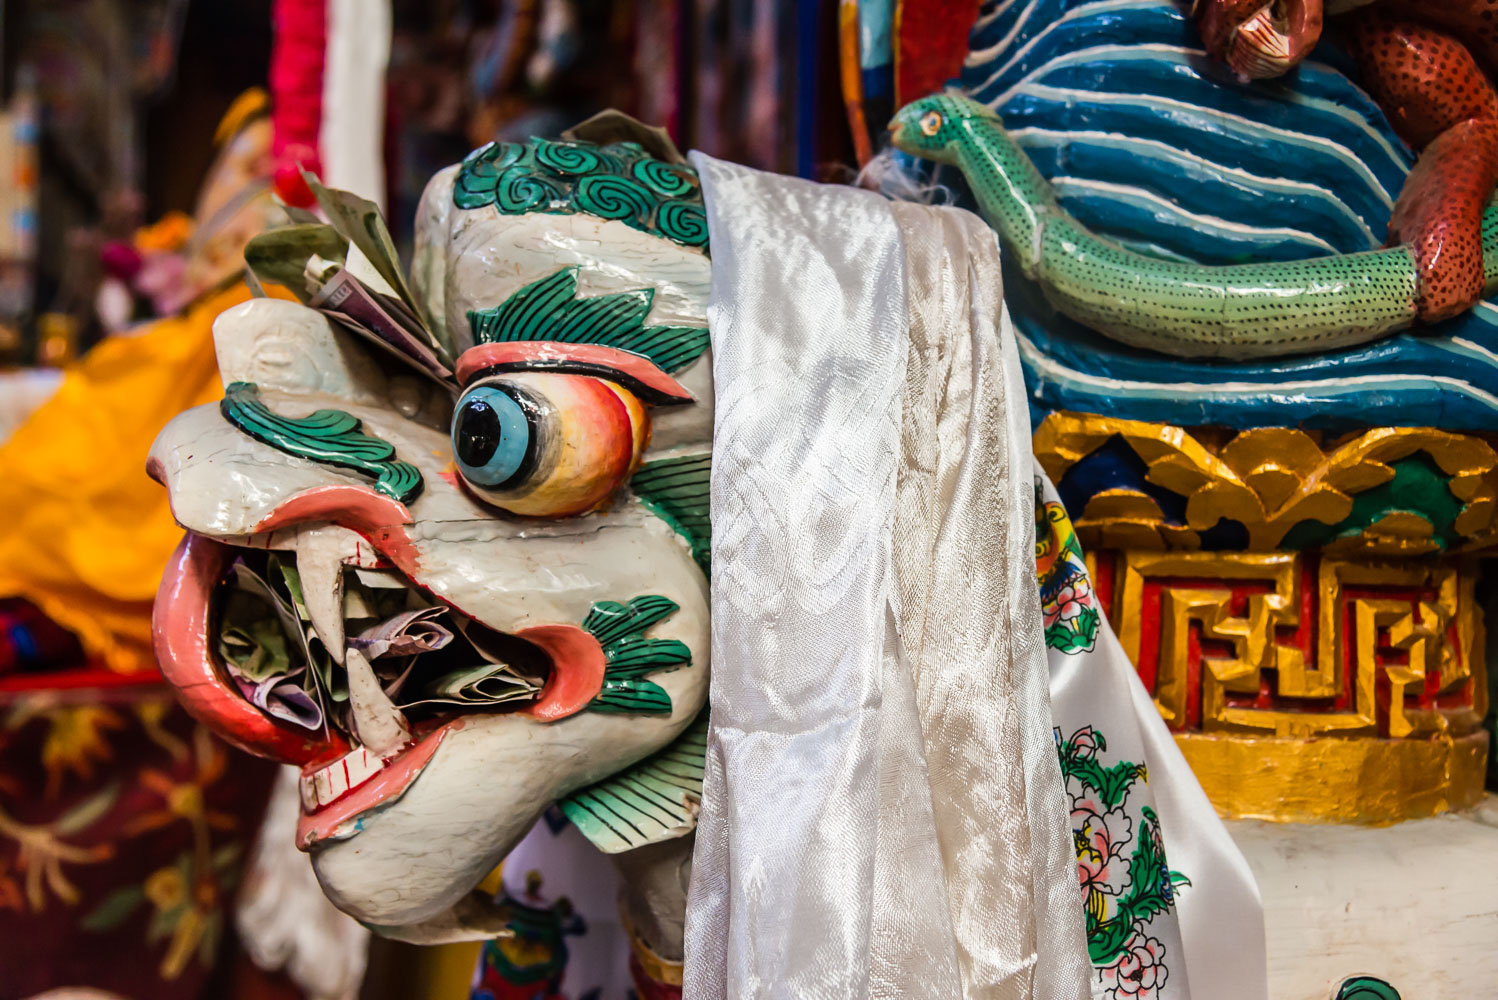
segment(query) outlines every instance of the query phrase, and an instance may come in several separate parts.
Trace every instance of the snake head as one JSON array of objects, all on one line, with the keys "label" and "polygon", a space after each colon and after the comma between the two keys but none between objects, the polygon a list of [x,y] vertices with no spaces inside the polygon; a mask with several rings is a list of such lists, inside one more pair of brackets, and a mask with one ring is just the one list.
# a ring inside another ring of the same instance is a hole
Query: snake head
[{"label": "snake head", "polygon": [[977,119],[996,120],[997,116],[989,108],[954,90],[927,96],[909,104],[896,113],[889,125],[893,146],[907,153],[938,162],[956,162],[952,146],[966,121]]},{"label": "snake head", "polygon": [[1245,79],[1263,79],[1283,75],[1304,59],[1317,44],[1322,30],[1323,0],[1194,0],[1193,14],[1206,49]]}]

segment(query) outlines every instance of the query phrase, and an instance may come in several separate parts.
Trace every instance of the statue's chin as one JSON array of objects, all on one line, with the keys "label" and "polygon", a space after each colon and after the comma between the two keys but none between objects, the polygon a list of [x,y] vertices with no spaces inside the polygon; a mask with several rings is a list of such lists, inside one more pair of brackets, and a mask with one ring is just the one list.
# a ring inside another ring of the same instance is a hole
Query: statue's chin
[{"label": "statue's chin", "polygon": [[[336,906],[363,922],[384,927],[424,922],[444,912],[481,882],[530,829],[558,793],[555,776],[567,766],[548,751],[546,736],[560,736],[566,722],[548,728],[517,718],[472,717],[465,724],[445,727],[407,751],[386,795],[336,817],[330,817],[325,835],[302,841],[324,890]],[[323,809],[301,817],[304,828],[322,817]]]}]

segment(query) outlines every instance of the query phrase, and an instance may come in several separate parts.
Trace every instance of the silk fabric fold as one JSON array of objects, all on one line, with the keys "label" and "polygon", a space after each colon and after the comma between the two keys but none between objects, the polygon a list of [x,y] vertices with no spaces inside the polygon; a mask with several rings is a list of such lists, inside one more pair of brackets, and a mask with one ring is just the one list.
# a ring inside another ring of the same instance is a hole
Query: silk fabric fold
[{"label": "silk fabric fold", "polygon": [[[1091,613],[1091,627],[1060,631],[1072,641],[1049,642],[1050,691],[1057,738],[1084,748],[1076,753],[1107,769],[1141,763],[1145,770],[1117,802],[1103,802],[1077,773],[1065,776],[1073,829],[1079,836],[1079,900],[1100,922],[1117,916],[1136,876],[1132,856],[1147,827],[1153,827],[1163,845],[1167,869],[1184,881],[1171,889],[1172,906],[1133,921],[1133,934],[1094,956],[1094,994],[1107,1000],[1135,996],[1158,1000],[1266,1000],[1268,995],[1265,933],[1261,897],[1251,870],[1195,778],[1150,695],[1099,609],[1079,548],[1068,580],[1041,581],[1048,634],[1069,616],[1076,621]],[[1037,500],[1048,511],[1061,510],[1060,495],[1036,466]],[[1066,536],[1071,537],[1071,524],[1062,512]]]},{"label": "silk fabric fold", "polygon": [[1068,812],[1053,735],[1033,555],[1034,526],[1028,419],[1012,333],[1001,322],[998,250],[993,233],[967,212],[889,202],[871,193],[766,174],[694,154],[706,196],[714,264],[711,308],[716,407],[713,468],[712,729],[686,925],[684,994],[694,1000],[734,997],[1086,998],[1090,977]]}]

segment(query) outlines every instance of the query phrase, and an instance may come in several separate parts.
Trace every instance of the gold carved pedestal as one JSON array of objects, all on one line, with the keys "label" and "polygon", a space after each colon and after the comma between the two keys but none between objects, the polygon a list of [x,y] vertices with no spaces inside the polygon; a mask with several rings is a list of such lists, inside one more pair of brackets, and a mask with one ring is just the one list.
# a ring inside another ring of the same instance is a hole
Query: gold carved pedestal
[{"label": "gold carved pedestal", "polygon": [[[1482,797],[1488,738],[1482,725],[1487,706],[1482,613],[1477,604],[1478,552],[1493,542],[1498,504],[1498,452],[1483,438],[1426,429],[1376,429],[1332,439],[1293,429],[1191,429],[1090,415],[1053,413],[1035,433],[1036,454],[1069,503],[1103,608],[1209,796],[1223,816],[1284,821],[1388,823],[1472,806]],[[1065,495],[1091,483],[1083,501]]]}]

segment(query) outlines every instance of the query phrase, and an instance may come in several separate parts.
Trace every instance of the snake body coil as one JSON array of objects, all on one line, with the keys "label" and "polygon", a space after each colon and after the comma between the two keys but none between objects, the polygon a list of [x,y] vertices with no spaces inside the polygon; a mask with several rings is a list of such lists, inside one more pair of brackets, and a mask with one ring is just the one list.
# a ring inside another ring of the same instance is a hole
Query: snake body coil
[{"label": "snake body coil", "polygon": [[[968,98],[950,93],[926,97],[900,110],[891,125],[896,146],[915,155],[953,165],[963,172],[987,221],[998,231],[1004,249],[1040,287],[1057,311],[1117,341],[1178,356],[1244,359],[1333,350],[1371,341],[1414,325],[1418,310],[1419,283],[1414,252],[1408,245],[1304,260],[1216,266],[1167,261],[1139,254],[1093,233],[1060,207],[1050,186],[991,110]],[[1498,205],[1490,204],[1483,218],[1484,276],[1489,293],[1498,287]]]}]

